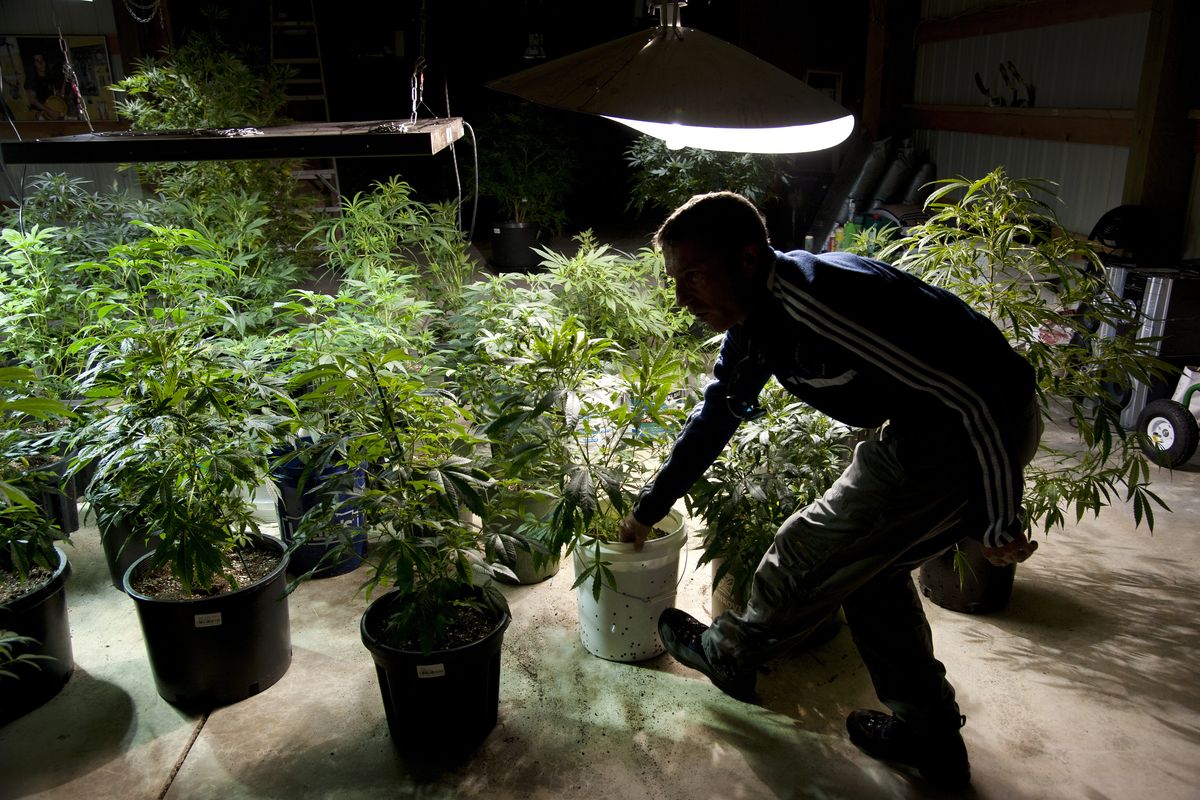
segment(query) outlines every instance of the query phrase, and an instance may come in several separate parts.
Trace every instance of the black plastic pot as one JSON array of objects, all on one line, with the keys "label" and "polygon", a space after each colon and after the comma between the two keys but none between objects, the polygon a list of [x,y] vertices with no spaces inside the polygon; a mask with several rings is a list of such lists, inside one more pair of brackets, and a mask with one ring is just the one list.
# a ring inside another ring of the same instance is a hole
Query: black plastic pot
[{"label": "black plastic pot", "polygon": [[12,656],[24,654],[49,656],[49,660],[40,659],[32,663],[14,663],[7,667],[16,677],[0,677],[0,724],[5,724],[44,704],[58,693],[68,681],[74,668],[65,594],[65,583],[70,574],[70,566],[64,551],[58,549],[59,563],[51,580],[46,584],[0,608],[0,630],[8,630],[36,641],[30,643],[14,645]]},{"label": "black plastic pot", "polygon": [[1011,597],[1017,565],[995,566],[984,558],[982,544],[972,539],[965,539],[957,545],[970,567],[961,575],[955,568],[955,552],[954,548],[924,563],[919,570],[919,583],[922,593],[938,606],[954,611],[972,614],[992,613],[1006,608]]},{"label": "black plastic pot", "polygon": [[53,476],[36,498],[46,518],[57,525],[62,532],[68,534],[78,530],[80,526],[78,510],[78,493],[75,479],[66,477],[69,459],[60,460],[36,471],[47,477]]},{"label": "black plastic pot", "polygon": [[[301,518],[320,502],[325,482],[345,474],[345,467],[329,467],[318,474],[309,476],[301,491],[304,469],[304,464],[298,457],[272,470],[271,478],[279,493],[276,506],[281,536],[290,547],[295,541]],[[352,535],[354,547],[352,554],[345,554],[336,560],[330,560],[331,553],[338,545],[337,537],[312,538],[291,550],[288,570],[295,575],[304,575],[312,571],[311,578],[321,578],[335,576],[352,571],[361,565],[367,549],[367,534],[363,531]],[[343,509],[334,514],[333,523],[347,529],[361,531],[363,524],[362,511]],[[360,489],[365,485],[365,473],[357,469],[353,478],[355,488]]]},{"label": "black plastic pot", "polygon": [[281,542],[263,537],[259,547],[282,556],[279,565],[262,581],[234,592],[197,600],[160,600],[139,594],[131,584],[146,571],[151,554],[142,557],[127,570],[123,583],[125,591],[134,600],[159,695],[169,703],[187,711],[203,711],[241,701],[269,688],[285,674],[291,662],[290,626],[286,590],[287,553]]},{"label": "black plastic pot", "polygon": [[153,542],[147,542],[143,534],[126,522],[101,528],[100,533],[102,546],[112,585],[119,590],[124,590],[124,577],[130,566],[152,550],[154,546]]},{"label": "black plastic pot", "polygon": [[512,618],[506,613],[490,634],[480,641],[461,647],[424,654],[396,649],[383,643],[380,636],[398,593],[390,592],[373,602],[361,617],[360,635],[375,663],[388,726],[394,744],[403,748],[436,750],[442,752],[469,749],[479,744],[497,724],[502,637]]},{"label": "black plastic pot", "polygon": [[493,223],[491,242],[492,250],[490,262],[494,267],[504,270],[529,271],[539,266],[541,259],[532,249],[538,242],[541,228],[535,223],[509,222]]}]

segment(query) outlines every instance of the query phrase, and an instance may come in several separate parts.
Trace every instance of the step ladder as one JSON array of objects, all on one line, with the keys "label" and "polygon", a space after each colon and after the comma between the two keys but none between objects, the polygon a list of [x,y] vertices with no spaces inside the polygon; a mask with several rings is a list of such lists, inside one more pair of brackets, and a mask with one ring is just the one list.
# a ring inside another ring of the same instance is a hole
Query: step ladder
[{"label": "step ladder", "polygon": [[[270,0],[270,60],[272,65],[287,68],[291,74],[285,84],[286,115],[296,121],[330,121],[330,116],[314,0]],[[309,159],[302,164],[291,174],[321,197],[317,210],[327,213],[339,213],[341,200],[336,159]]]}]

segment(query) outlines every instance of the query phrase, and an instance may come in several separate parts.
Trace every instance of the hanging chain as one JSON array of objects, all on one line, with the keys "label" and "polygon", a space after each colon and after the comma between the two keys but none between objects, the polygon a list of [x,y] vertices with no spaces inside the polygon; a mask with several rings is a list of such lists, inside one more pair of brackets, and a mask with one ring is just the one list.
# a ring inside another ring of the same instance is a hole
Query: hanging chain
[{"label": "hanging chain", "polygon": [[132,18],[136,21],[142,23],[147,23],[153,20],[157,14],[160,16],[160,24],[165,27],[165,23],[160,13],[161,0],[123,0],[125,7]]},{"label": "hanging chain", "polygon": [[425,58],[426,42],[426,0],[422,0],[420,12],[418,57],[414,63],[413,73],[410,82],[411,108],[410,123],[415,123],[417,119],[418,108],[423,104],[424,86],[426,62]]},{"label": "hanging chain", "polygon": [[87,109],[87,105],[80,90],[77,75],[71,60],[68,45],[60,27],[58,31],[59,43],[64,59],[63,71],[65,79],[69,82],[78,108],[91,133],[95,132]]}]

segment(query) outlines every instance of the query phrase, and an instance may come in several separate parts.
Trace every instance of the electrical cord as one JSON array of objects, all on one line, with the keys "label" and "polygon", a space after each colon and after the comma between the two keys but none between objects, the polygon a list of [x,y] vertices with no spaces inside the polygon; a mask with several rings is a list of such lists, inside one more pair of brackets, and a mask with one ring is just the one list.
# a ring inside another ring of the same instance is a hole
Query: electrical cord
[{"label": "electrical cord", "polygon": [[463,124],[470,135],[474,159],[474,187],[472,203],[471,221],[468,233],[468,241],[473,241],[479,198],[479,158],[476,138],[472,126],[464,120]]},{"label": "electrical cord", "polygon": [[[456,222],[458,230],[461,231],[463,227],[463,217],[462,213],[463,197],[461,178],[457,157],[455,142],[451,140],[449,147],[451,154],[456,183],[457,197],[456,214],[457,218]],[[446,110],[446,118],[450,119],[450,107],[448,85],[448,80],[444,80],[444,94]]]},{"label": "electrical cord", "polygon": [[[472,205],[471,220],[467,235],[467,242],[473,242],[478,204],[479,174],[478,152],[473,129],[464,119],[463,124],[465,129],[470,133],[474,158],[474,190],[472,196]],[[458,228],[462,229],[463,216],[462,212],[463,202],[463,195],[461,177],[458,161],[455,142],[451,142],[449,146],[453,161],[458,201]],[[448,84],[447,80],[444,84],[444,92],[447,120],[451,117]]]}]

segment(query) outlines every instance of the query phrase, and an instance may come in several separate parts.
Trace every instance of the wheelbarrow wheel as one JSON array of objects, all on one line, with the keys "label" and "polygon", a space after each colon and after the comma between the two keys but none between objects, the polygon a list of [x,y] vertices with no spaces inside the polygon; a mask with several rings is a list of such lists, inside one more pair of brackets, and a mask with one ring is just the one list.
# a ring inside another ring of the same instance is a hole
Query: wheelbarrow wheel
[{"label": "wheelbarrow wheel", "polygon": [[1139,416],[1138,429],[1142,435],[1141,448],[1146,455],[1157,464],[1172,468],[1187,462],[1195,454],[1200,433],[1196,419],[1187,407],[1176,401],[1168,399],[1158,399],[1147,404]]}]

